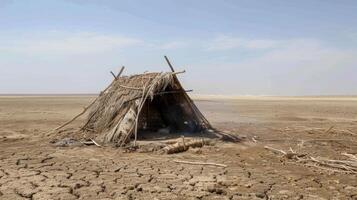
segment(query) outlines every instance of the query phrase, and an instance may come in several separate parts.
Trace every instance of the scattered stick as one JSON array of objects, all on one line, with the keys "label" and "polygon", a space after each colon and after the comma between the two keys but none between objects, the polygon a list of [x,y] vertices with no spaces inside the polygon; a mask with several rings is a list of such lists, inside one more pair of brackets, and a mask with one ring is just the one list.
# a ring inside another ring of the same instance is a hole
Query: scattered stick
[{"label": "scattered stick", "polygon": [[252,139],[253,142],[256,143],[257,143],[257,139],[256,141],[255,136],[253,136]]},{"label": "scattered stick", "polygon": [[224,164],[211,163],[197,162],[185,161],[177,160],[173,160],[173,162],[178,163],[186,164],[197,165],[209,165],[213,166],[222,167],[226,168],[228,166]]},{"label": "scattered stick", "polygon": [[303,140],[299,139],[301,140],[295,139],[259,139],[262,141],[274,141],[272,142],[277,141],[275,142],[283,141],[300,142],[304,141],[303,142],[303,143],[312,142],[328,142],[343,141],[350,142],[354,142],[356,141],[345,139],[317,139]]},{"label": "scattered stick", "polygon": [[346,133],[347,132],[352,135],[357,136],[357,134],[348,129],[346,129]]},{"label": "scattered stick", "polygon": [[340,154],[348,157],[352,160],[357,161],[357,156],[352,154],[346,153],[344,153]]},{"label": "scattered stick", "polygon": [[296,145],[300,148],[303,148],[304,146],[305,141],[303,140],[301,140],[299,144]]},{"label": "scattered stick", "polygon": [[284,155],[288,154],[285,152],[285,151],[273,148],[274,147],[264,146],[265,149],[271,150],[271,151],[280,153]]},{"label": "scattered stick", "polygon": [[331,126],[330,128],[325,131],[325,134],[329,133],[334,127],[335,126]]},{"label": "scattered stick", "polygon": [[322,158],[318,158],[310,156],[307,158],[301,158],[307,156],[305,155],[298,155],[291,147],[290,150],[293,153],[286,153],[285,151],[278,149],[272,148],[274,147],[265,146],[264,148],[269,150],[283,154],[283,156],[289,159],[292,159],[299,163],[303,163],[303,165],[332,171],[348,173],[357,174],[357,158],[356,156],[351,154],[343,153],[341,154],[350,158],[350,160],[335,160]]},{"label": "scattered stick", "polygon": [[292,152],[286,152],[282,150],[276,149],[272,147],[266,146],[264,146],[264,148],[270,150],[274,152],[277,152],[283,154],[283,157],[285,157],[289,159],[292,159],[296,157],[297,155],[298,157],[298,154],[294,152],[290,147],[290,151]]},{"label": "scattered stick", "polygon": [[90,138],[90,139],[96,146],[101,147],[101,145],[100,145],[94,140]]},{"label": "scattered stick", "polygon": [[290,146],[289,148],[290,152],[296,154],[296,153]]}]

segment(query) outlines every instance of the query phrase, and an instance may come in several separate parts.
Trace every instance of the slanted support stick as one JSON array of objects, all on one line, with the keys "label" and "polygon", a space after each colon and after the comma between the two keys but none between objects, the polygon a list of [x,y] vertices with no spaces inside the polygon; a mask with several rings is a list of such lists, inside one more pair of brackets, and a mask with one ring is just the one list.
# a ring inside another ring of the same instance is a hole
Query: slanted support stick
[{"label": "slanted support stick", "polygon": [[[99,98],[101,95],[102,94],[106,92],[112,85],[114,82],[114,81],[106,88],[105,88],[97,98],[93,100],[93,102],[86,107],[85,107],[83,111],[70,120],[58,127],[53,130],[56,130],[54,131],[59,130],[68,125],[74,121],[86,112],[91,106],[95,104],[95,103]],[[114,80],[116,80],[120,77],[123,72],[125,67],[123,65],[120,71],[116,77],[115,75],[113,76],[117,79]],[[111,73],[113,74],[112,71]]]},{"label": "slanted support stick", "polygon": [[117,76],[111,71],[110,72],[114,78],[116,80],[117,80]]},{"label": "slanted support stick", "polygon": [[117,78],[119,78],[123,72],[125,68],[125,66],[122,66],[121,70],[120,71],[117,76]]},{"label": "slanted support stick", "polygon": [[172,65],[167,56],[164,56],[164,57],[170,68],[172,72],[176,72],[175,71]]}]

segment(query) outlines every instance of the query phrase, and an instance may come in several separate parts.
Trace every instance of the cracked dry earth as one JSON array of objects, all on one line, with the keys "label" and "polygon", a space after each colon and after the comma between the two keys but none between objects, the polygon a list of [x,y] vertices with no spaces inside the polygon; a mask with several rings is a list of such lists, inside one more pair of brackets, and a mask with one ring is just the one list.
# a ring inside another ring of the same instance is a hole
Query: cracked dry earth
[{"label": "cracked dry earth", "polygon": [[[355,174],[340,173],[300,164],[283,158],[263,148],[266,145],[287,151],[290,147],[298,152],[335,159],[345,159],[341,156],[342,152],[357,154],[356,140],[357,126],[357,100],[340,98],[306,98],[299,99],[291,98],[211,99],[203,98],[195,100],[199,107],[216,128],[239,135],[247,139],[235,144],[219,142],[214,146],[208,146],[173,155],[159,155],[155,153],[125,153],[119,149],[109,147],[99,148],[94,146],[84,147],[56,147],[49,143],[50,139],[45,133],[67,120],[80,111],[93,97],[0,97],[0,199],[153,199],[357,199],[357,178]],[[182,160],[220,163],[229,166],[226,168],[207,166],[179,164],[172,160]],[[300,140],[310,141],[300,145]],[[252,141],[253,136],[257,142]],[[325,132],[332,127],[331,131]]]}]

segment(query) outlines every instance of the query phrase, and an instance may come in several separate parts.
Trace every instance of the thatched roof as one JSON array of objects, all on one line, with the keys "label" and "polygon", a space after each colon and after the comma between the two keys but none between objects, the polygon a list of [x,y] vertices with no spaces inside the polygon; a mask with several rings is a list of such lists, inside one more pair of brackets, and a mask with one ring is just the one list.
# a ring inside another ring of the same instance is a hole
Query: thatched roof
[{"label": "thatched roof", "polygon": [[[184,73],[182,72],[165,72],[163,73],[146,73],[138,75],[118,77],[103,91],[90,107],[88,117],[82,128],[83,131],[98,134],[103,142],[114,142],[122,145],[128,142],[132,136],[137,136],[138,129],[143,128],[147,128],[147,123],[151,123],[150,119],[157,115],[161,117],[160,121],[166,121],[166,125],[171,126],[179,130],[200,131],[207,129],[211,126],[198,109],[182,87],[175,74]],[[147,111],[146,118],[141,113],[144,107]],[[145,122],[140,124],[140,120]]]}]

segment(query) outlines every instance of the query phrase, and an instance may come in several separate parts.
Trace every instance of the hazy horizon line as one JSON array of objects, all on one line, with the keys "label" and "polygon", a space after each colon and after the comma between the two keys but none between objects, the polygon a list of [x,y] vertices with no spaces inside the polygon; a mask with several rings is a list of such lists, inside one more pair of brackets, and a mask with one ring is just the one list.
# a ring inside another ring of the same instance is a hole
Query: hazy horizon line
[{"label": "hazy horizon line", "polygon": [[[201,94],[191,93],[192,96],[205,96],[210,97],[208,96],[217,97],[267,97],[357,97],[357,94],[351,95],[338,95],[334,94],[324,95],[284,95],[264,94],[260,95],[240,94],[205,94]],[[96,96],[100,94],[100,92],[96,93],[0,93],[0,96],[4,96],[2,97],[9,96],[59,96]]]}]

